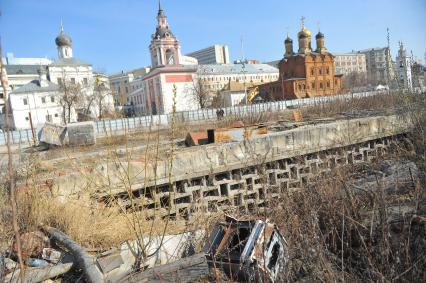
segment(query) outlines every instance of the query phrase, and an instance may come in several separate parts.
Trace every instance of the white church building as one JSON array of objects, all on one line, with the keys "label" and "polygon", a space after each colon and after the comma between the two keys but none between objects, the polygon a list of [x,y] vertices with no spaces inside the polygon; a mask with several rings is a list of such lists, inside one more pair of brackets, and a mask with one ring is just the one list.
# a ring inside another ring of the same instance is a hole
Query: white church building
[{"label": "white church building", "polygon": [[[26,129],[31,128],[31,122],[34,128],[47,122],[62,124],[69,122],[75,122],[79,119],[77,113],[84,114],[86,118],[97,119],[99,116],[99,107],[95,104],[101,94],[103,107],[108,112],[114,111],[113,98],[105,87],[102,94],[95,90],[97,82],[93,73],[92,66],[73,57],[72,42],[71,38],[65,33],[62,24],[61,29],[59,34],[55,40],[58,52],[58,59],[51,64],[44,67],[40,67],[39,73],[39,77],[16,89],[11,92],[9,101],[13,119],[13,127],[16,129]],[[69,113],[61,100],[63,96],[63,85],[78,85],[80,90],[79,101],[74,105]]]}]

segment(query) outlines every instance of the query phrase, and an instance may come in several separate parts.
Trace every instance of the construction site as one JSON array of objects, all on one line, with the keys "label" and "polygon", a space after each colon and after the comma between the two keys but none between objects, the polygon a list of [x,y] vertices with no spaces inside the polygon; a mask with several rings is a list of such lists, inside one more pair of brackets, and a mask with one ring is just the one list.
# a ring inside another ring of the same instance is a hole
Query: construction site
[{"label": "construction site", "polygon": [[[119,135],[96,137],[90,122],[76,127],[60,128],[46,124],[36,145],[14,145],[8,155],[6,147],[0,148],[1,180],[8,180],[8,164],[13,163],[13,183],[2,181],[0,219],[0,277],[3,282],[328,282],[425,281],[426,256],[425,145],[425,95],[386,93],[362,98],[350,98],[256,114],[228,115],[202,121],[183,122],[173,118],[168,125],[155,124],[132,129]],[[12,188],[16,190],[16,207],[14,212],[6,192]]]}]

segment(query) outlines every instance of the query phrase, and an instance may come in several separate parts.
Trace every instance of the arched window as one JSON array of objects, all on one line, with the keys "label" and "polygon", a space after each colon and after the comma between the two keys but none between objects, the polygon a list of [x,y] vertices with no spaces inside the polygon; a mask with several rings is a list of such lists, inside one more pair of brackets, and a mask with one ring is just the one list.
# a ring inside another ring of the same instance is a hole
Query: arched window
[{"label": "arched window", "polygon": [[167,49],[166,52],[166,61],[168,65],[174,65],[175,63],[174,53],[173,50],[169,49]]}]

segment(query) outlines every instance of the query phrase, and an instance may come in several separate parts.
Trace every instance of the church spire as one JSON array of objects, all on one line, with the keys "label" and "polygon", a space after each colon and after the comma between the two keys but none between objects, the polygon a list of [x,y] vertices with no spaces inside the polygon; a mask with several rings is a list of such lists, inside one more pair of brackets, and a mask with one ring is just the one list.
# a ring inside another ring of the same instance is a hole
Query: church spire
[{"label": "church spire", "polygon": [[160,16],[164,17],[164,12],[161,5],[161,0],[159,0],[158,3],[158,14],[159,18]]}]

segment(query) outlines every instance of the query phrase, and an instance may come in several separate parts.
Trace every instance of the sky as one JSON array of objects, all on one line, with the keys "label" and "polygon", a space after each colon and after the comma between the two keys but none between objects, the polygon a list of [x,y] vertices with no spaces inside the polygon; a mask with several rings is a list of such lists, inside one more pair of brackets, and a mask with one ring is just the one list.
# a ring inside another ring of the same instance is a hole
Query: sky
[{"label": "sky", "polygon": [[[178,37],[183,54],[217,44],[228,44],[231,60],[241,59],[241,37],[244,43],[244,54],[247,59],[256,59],[265,62],[281,59],[284,52],[283,42],[287,34],[295,40],[300,27],[300,20],[302,16],[306,18],[305,25],[314,35],[319,29],[325,34],[326,46],[330,52],[348,52],[387,45],[386,28],[390,28],[390,43],[393,56],[397,53],[398,41],[403,41],[407,49],[424,62],[426,49],[426,0],[324,0],[320,1],[298,0],[161,0],[162,6],[168,19],[171,31]],[[57,58],[57,52],[54,40],[59,31],[62,18],[65,31],[73,39],[73,52],[75,57],[93,65],[94,70],[110,74],[150,65],[149,46],[152,34],[155,30],[158,0],[0,0],[0,33],[3,53],[12,52],[15,57],[42,57]]]}]

